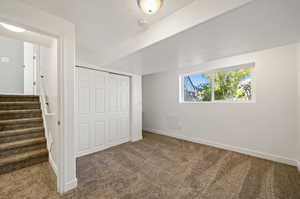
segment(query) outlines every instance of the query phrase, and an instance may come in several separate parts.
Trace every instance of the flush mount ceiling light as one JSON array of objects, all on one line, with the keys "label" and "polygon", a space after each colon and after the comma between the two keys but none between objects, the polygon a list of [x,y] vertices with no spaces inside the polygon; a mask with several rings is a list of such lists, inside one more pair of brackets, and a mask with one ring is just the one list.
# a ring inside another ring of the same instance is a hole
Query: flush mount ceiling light
[{"label": "flush mount ceiling light", "polygon": [[163,0],[137,0],[138,6],[142,9],[144,13],[149,14],[154,14],[161,8],[163,4]]},{"label": "flush mount ceiling light", "polygon": [[24,29],[19,27],[4,23],[0,23],[0,25],[1,25],[8,30],[19,33],[27,31]]}]

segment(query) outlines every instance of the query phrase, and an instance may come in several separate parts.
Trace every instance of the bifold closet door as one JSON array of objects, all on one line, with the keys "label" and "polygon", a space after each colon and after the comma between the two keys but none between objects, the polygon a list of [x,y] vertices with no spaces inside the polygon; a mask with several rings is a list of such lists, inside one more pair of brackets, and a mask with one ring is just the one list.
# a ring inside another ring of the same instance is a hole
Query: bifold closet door
[{"label": "bifold closet door", "polygon": [[78,91],[77,92],[78,103],[77,114],[78,119],[77,138],[77,155],[80,156],[102,150],[112,146],[113,146],[130,141],[129,125],[129,121],[130,83],[129,77],[114,75],[104,72],[80,68],[77,68]]},{"label": "bifold closet door", "polygon": [[129,130],[129,99],[130,87],[129,78],[125,76],[114,75],[110,75],[108,79],[108,104],[107,108],[108,118],[108,126],[107,139],[108,145],[112,146],[127,142],[128,142],[130,137]]}]

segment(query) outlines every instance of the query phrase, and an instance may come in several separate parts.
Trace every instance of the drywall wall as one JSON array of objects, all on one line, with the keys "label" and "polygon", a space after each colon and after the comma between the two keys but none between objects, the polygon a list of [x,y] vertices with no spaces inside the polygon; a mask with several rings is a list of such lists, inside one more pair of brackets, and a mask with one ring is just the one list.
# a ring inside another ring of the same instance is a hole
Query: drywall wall
[{"label": "drywall wall", "polygon": [[0,93],[14,93],[19,94],[23,93],[24,89],[24,67],[23,69],[24,61],[24,43],[21,41],[5,37],[0,36]]},{"label": "drywall wall", "polygon": [[[177,137],[197,142],[237,151],[289,164],[295,165],[297,137],[296,105],[297,95],[297,77],[296,73],[297,69],[296,62],[297,44],[271,49],[222,59],[202,64],[194,67],[143,76],[143,129]],[[248,63],[255,62],[254,78],[255,84],[256,102],[252,103],[213,103],[191,104],[179,104],[179,75],[189,72],[203,71],[229,66],[233,66]]]}]

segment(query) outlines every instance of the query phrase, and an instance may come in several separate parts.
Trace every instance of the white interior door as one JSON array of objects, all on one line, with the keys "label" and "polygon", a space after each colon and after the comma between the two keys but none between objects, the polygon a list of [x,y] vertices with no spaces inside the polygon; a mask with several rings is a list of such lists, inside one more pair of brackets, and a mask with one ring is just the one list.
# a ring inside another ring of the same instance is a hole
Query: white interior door
[{"label": "white interior door", "polygon": [[24,42],[24,94],[29,95],[34,95],[35,93],[35,75],[36,61],[35,56],[36,58],[35,51],[35,47],[33,44],[26,42]]},{"label": "white interior door", "polygon": [[77,68],[77,88],[78,100],[77,115],[78,119],[77,138],[77,155],[80,156],[102,150],[112,146],[113,146],[130,141],[129,111],[130,81],[129,77],[114,75],[104,72],[80,68]]}]

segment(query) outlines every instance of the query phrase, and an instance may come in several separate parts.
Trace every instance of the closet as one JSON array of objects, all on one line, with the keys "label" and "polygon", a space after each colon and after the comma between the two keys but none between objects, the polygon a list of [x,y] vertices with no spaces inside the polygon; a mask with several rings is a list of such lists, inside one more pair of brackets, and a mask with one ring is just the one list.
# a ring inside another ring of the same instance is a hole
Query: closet
[{"label": "closet", "polygon": [[76,67],[76,79],[77,83],[76,90],[77,103],[76,112],[77,117],[76,122],[77,129],[76,130],[76,134],[77,156],[80,156],[92,153],[114,146],[130,141],[130,77],[122,75],[113,74],[96,70],[79,67]]}]

